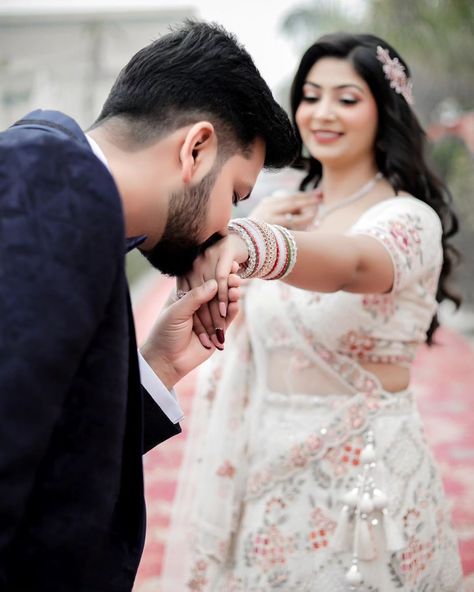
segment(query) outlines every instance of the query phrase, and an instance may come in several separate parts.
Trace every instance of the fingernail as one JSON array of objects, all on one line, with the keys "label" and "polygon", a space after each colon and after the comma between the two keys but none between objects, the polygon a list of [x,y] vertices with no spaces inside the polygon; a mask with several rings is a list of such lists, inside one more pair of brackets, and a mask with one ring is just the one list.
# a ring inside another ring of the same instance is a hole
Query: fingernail
[{"label": "fingernail", "polygon": [[202,333],[198,336],[201,343],[206,349],[212,349],[212,343],[207,334],[206,333]]},{"label": "fingernail", "polygon": [[227,308],[225,302],[219,302],[219,310],[221,317],[225,318],[227,313]]},{"label": "fingernail", "polygon": [[224,332],[222,329],[218,328],[215,329],[217,340],[218,340],[220,344],[224,344],[225,341],[225,337]]},{"label": "fingernail", "polygon": [[210,292],[214,291],[216,289],[217,285],[217,284],[216,280],[210,280],[206,282],[205,286],[207,291]]},{"label": "fingernail", "polygon": [[220,348],[221,346],[221,345],[216,335],[217,334],[212,334],[210,337],[212,343],[216,348]]}]

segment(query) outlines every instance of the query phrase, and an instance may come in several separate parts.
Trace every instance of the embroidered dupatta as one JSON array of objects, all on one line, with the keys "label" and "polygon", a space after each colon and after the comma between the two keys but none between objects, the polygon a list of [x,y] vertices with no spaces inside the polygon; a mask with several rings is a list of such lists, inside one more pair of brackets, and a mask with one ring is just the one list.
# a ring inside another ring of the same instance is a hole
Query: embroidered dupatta
[{"label": "embroidered dupatta", "polygon": [[250,420],[251,404],[249,397],[253,374],[253,357],[246,324],[242,313],[228,332],[225,354],[215,354],[201,370],[193,407],[190,431],[173,510],[163,572],[163,586],[168,590],[202,589],[196,569],[196,557],[203,557],[219,564],[224,562],[229,553],[232,536],[237,524],[247,478],[248,460],[246,446]]}]

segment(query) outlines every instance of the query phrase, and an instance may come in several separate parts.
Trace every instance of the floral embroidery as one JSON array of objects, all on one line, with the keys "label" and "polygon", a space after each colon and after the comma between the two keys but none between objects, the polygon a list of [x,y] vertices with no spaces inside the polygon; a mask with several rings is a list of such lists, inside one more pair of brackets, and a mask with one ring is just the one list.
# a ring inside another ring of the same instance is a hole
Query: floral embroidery
[{"label": "floral embroidery", "polygon": [[290,453],[290,457],[289,461],[291,465],[295,467],[302,468],[307,464],[309,459],[307,454],[305,454],[305,449],[304,445],[297,445],[293,446]]},{"label": "floral embroidery", "polygon": [[390,233],[393,238],[396,245],[405,253],[414,255],[420,253],[420,245],[421,241],[418,229],[421,230],[419,217],[408,215],[410,214],[405,214],[405,216],[400,216],[400,219],[389,222],[388,226]]},{"label": "floral embroidery", "polygon": [[416,262],[423,264],[423,253],[421,237],[423,230],[422,222],[420,216],[406,212],[400,213],[394,217],[380,221],[369,228],[365,229],[357,229],[355,232],[369,235],[381,241],[385,246],[391,255],[395,266],[394,283],[393,292],[403,287],[403,278],[409,275],[409,271],[413,269]]},{"label": "floral embroidery", "polygon": [[336,522],[327,517],[323,512],[321,508],[317,507],[310,513],[309,523],[312,528],[308,533],[308,550],[317,551],[328,546],[331,534],[333,533],[336,527]]},{"label": "floral embroidery", "polygon": [[222,368],[218,365],[213,371],[208,380],[208,385],[207,383],[205,398],[209,401],[207,402],[212,402],[215,398],[217,389],[219,384],[222,377]]},{"label": "floral embroidery", "polygon": [[419,525],[420,513],[416,508],[410,508],[404,513],[403,520],[404,530],[409,536],[414,536]]},{"label": "floral embroidery", "polygon": [[324,456],[324,459],[332,464],[332,470],[336,476],[347,473],[350,468],[355,466],[355,467],[360,465],[360,456],[362,449],[363,443],[361,438],[357,438],[354,443],[349,441],[338,447],[330,448]]},{"label": "floral embroidery", "polygon": [[378,339],[363,331],[358,332],[351,330],[339,339],[338,349],[340,354],[362,362],[384,363],[397,364],[403,364],[412,362],[415,355],[417,344],[413,343],[402,343],[392,340]]},{"label": "floral embroidery", "polygon": [[405,577],[407,582],[416,583],[419,579],[421,574],[426,571],[433,556],[433,544],[429,541],[422,542],[415,536],[410,538],[407,549],[401,553],[401,562],[400,566],[402,572]]},{"label": "floral embroidery", "polygon": [[[249,533],[245,547],[245,558],[248,565],[254,565],[258,566],[266,572],[275,568],[285,565],[288,556],[295,552],[296,548],[295,540],[293,536],[284,536],[276,526],[259,528],[255,533]],[[279,572],[280,578],[284,572]]]},{"label": "floral embroidery", "polygon": [[265,508],[265,523],[276,525],[280,520],[284,519],[284,512],[287,506],[283,499],[279,497],[272,497],[267,501]]},{"label": "floral embroidery", "polygon": [[393,294],[366,294],[362,296],[362,303],[363,309],[370,313],[374,319],[381,317],[384,322],[388,322],[396,310],[396,302]]},{"label": "floral embroidery", "polygon": [[348,352],[346,353],[352,357],[356,357],[362,360],[366,358],[368,353],[374,349],[375,345],[375,339],[368,335],[359,334],[354,331],[350,331],[340,338],[340,349]]},{"label": "floral embroidery", "polygon": [[224,463],[218,468],[216,472],[218,476],[224,477],[228,477],[232,478],[235,474],[236,471],[234,466],[228,461],[224,461]]},{"label": "floral embroidery", "polygon": [[191,579],[187,583],[187,587],[194,592],[203,592],[208,582],[206,574],[209,565],[207,561],[203,559],[198,559],[194,564],[191,570]]}]

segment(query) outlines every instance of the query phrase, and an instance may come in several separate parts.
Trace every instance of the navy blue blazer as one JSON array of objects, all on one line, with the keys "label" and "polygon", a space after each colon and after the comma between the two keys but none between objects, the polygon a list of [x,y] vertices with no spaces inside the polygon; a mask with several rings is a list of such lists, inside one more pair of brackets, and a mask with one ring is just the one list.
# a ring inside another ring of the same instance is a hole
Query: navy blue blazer
[{"label": "navy blue blazer", "polygon": [[5,592],[130,592],[143,548],[144,534],[144,511],[142,453],[180,431],[179,425],[173,425],[140,385],[135,334],[124,268],[125,240],[124,222],[120,197],[112,176],[91,150],[83,133],[72,119],[57,112],[35,111],[0,135],[0,591]]}]

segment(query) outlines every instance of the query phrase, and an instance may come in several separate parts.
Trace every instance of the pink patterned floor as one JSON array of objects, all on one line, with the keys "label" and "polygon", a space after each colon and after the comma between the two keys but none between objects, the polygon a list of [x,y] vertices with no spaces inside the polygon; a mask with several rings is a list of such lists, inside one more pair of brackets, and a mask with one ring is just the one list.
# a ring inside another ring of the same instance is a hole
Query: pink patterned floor
[{"label": "pink patterned floor", "polygon": [[[438,334],[437,339],[439,343],[436,347],[423,349],[417,357],[414,376],[420,408],[425,424],[426,433],[442,471],[446,490],[452,505],[454,526],[458,535],[466,581],[466,592],[474,591],[474,349],[461,335],[443,328]],[[170,512],[187,432],[187,421],[182,422],[183,434],[170,440],[146,455],[145,464],[146,493],[148,513],[147,537],[144,553],[133,592],[181,592],[160,589],[159,579]],[[164,279],[157,275],[135,300],[134,306],[139,344],[145,336],[174,284],[172,280]],[[190,375],[179,384],[177,390],[185,414],[189,416],[192,400],[194,376]]]}]

